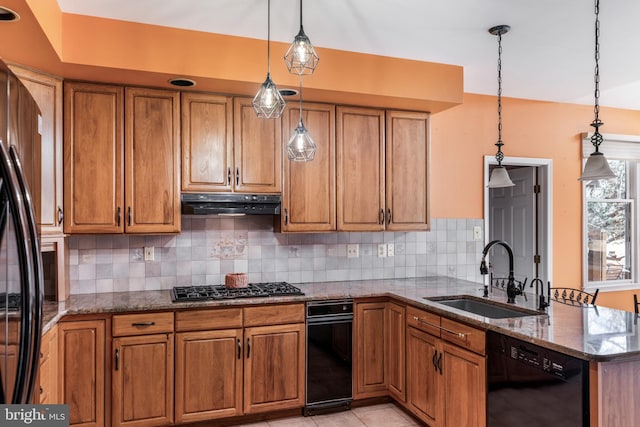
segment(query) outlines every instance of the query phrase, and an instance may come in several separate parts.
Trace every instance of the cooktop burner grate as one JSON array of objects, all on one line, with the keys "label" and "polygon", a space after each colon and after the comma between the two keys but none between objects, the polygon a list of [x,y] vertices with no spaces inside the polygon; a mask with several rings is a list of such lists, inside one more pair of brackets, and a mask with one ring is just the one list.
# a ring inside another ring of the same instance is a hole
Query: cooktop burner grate
[{"label": "cooktop burner grate", "polygon": [[300,295],[304,294],[300,289],[285,282],[273,282],[271,283],[252,283],[244,288],[227,288],[223,285],[214,286],[210,285],[197,286],[175,287],[171,290],[172,302],[216,300],[242,298]]}]

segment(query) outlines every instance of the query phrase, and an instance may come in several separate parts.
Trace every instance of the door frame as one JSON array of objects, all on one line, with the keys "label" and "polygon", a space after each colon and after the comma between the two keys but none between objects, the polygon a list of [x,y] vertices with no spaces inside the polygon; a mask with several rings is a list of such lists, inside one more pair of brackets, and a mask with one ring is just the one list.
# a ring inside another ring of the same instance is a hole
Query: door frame
[{"label": "door frame", "polygon": [[[552,242],[553,230],[553,159],[541,158],[509,157],[504,157],[502,164],[506,166],[524,166],[539,167],[539,183],[544,190],[540,193],[538,209],[539,215],[543,215],[546,218],[542,222],[539,234],[544,237],[544,244],[539,246],[540,254],[546,261],[542,266],[541,276],[546,277],[549,282],[553,282],[553,246]],[[488,186],[490,171],[490,166],[497,165],[497,161],[494,156],[488,155],[484,155],[484,176],[483,180],[484,200],[483,214],[484,224],[484,236],[485,246],[488,242],[488,238],[490,229],[489,213],[489,190]]]}]

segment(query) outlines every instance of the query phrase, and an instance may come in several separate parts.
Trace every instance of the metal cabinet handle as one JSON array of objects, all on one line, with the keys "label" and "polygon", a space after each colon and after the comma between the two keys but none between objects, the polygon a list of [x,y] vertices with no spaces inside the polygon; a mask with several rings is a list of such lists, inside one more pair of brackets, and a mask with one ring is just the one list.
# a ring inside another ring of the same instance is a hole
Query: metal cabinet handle
[{"label": "metal cabinet handle", "polygon": [[227,185],[231,186],[231,169],[232,168],[228,167],[227,172]]},{"label": "metal cabinet handle", "polygon": [[466,334],[464,333],[453,331],[443,327],[440,327],[441,330],[447,333],[455,336],[462,339],[466,339]]},{"label": "metal cabinet handle", "polygon": [[131,206],[128,206],[127,215],[127,225],[130,226],[131,226],[131,210],[132,212]]},{"label": "metal cabinet handle", "polygon": [[57,208],[58,218],[58,225],[61,225],[63,222],[64,218],[64,214],[62,209],[59,205]]},{"label": "metal cabinet handle", "polygon": [[44,392],[44,390],[42,386],[40,386],[39,389],[39,394],[43,394]]},{"label": "metal cabinet handle", "polygon": [[242,348],[241,341],[240,339],[237,339],[237,359],[241,359]]},{"label": "metal cabinet handle", "polygon": [[240,185],[239,184],[240,176],[239,167],[236,167],[236,186]]},{"label": "metal cabinet handle", "polygon": [[439,353],[438,359],[437,363],[439,371],[441,375],[443,374],[442,365],[442,357],[443,353]]},{"label": "metal cabinet handle", "polygon": [[117,226],[120,227],[121,223],[121,207],[117,207]]},{"label": "metal cabinet handle", "polygon": [[285,225],[288,225],[289,218],[288,213],[288,208],[286,208],[284,209],[285,213]]},{"label": "metal cabinet handle", "polygon": [[155,323],[154,321],[150,321],[148,322],[135,322],[131,324],[131,326],[138,327],[151,326],[155,325]]},{"label": "metal cabinet handle", "polygon": [[390,208],[387,211],[387,224],[391,224],[392,220],[392,212]]},{"label": "metal cabinet handle", "polygon": [[115,370],[118,371],[119,369],[119,349],[116,349],[115,352]]},{"label": "metal cabinet handle", "polygon": [[440,326],[426,321],[421,318],[417,317],[418,316],[413,316],[414,320],[418,322],[419,323],[429,326],[439,329],[443,329]]},{"label": "metal cabinet handle", "polygon": [[247,360],[250,356],[250,352],[251,348],[250,342],[250,338],[247,338]]},{"label": "metal cabinet handle", "polygon": [[438,351],[436,350],[433,355],[432,360],[432,364],[434,368],[435,371],[437,371],[437,357]]},{"label": "metal cabinet handle", "polygon": [[385,224],[385,213],[384,209],[380,209],[380,224]]}]

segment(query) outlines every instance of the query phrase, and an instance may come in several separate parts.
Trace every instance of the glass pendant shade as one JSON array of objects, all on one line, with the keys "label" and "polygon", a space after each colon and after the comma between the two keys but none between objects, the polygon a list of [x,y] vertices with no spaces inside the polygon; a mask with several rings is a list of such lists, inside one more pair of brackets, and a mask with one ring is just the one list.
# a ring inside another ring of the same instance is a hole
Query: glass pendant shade
[{"label": "glass pendant shade", "polygon": [[511,180],[505,167],[500,165],[496,167],[492,170],[487,188],[494,188],[511,187],[515,185]]},{"label": "glass pendant shade", "polygon": [[583,173],[579,180],[582,181],[605,180],[618,178],[616,176],[610,168],[609,164],[602,152],[594,152],[589,157],[584,167]]},{"label": "glass pendant shade", "polygon": [[308,75],[314,72],[319,60],[314,48],[301,25],[299,33],[295,37],[293,42],[290,46],[284,57],[285,63],[290,73],[295,73],[301,75]]},{"label": "glass pendant shade", "polygon": [[268,72],[266,79],[255,96],[252,102],[253,108],[259,118],[277,118],[281,116],[285,108],[286,104],[276,85],[271,79],[270,75]]},{"label": "glass pendant shade", "polygon": [[287,145],[287,156],[292,161],[310,161],[314,159],[316,150],[315,143],[303,123],[301,118],[298,125],[295,129]]}]

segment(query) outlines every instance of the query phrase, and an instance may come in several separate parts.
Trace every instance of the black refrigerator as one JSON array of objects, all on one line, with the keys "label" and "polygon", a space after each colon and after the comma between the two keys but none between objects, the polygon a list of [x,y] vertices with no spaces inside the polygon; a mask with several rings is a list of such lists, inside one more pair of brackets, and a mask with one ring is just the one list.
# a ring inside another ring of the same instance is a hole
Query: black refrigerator
[{"label": "black refrigerator", "polygon": [[38,163],[40,148],[39,125],[41,121],[38,107],[28,91],[2,61],[0,61],[0,404],[24,404],[30,402],[37,374],[42,321],[43,296],[43,279],[42,264],[35,218],[34,206],[29,187],[39,189],[39,167]]}]

